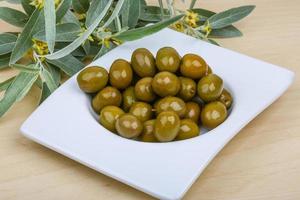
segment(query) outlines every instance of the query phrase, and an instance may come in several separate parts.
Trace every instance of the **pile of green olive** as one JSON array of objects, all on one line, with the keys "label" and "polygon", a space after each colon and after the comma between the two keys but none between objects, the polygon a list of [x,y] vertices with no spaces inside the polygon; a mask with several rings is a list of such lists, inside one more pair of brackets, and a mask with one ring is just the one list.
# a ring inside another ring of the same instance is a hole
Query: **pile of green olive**
[{"label": "pile of green olive", "polygon": [[224,88],[222,79],[217,75],[213,73],[211,69],[202,57],[189,53],[181,57],[175,49],[171,47],[164,47],[158,50],[155,58],[151,52],[145,48],[136,49],[132,54],[131,63],[123,59],[118,59],[113,62],[108,73],[103,67],[95,66],[88,67],[82,70],[77,77],[77,81],[79,86],[83,91],[92,95],[92,107],[99,116],[99,121],[102,126],[111,131],[123,137],[146,142],[167,142],[175,140],[182,140],[198,136],[200,133],[200,125],[208,129],[212,129],[224,122],[228,114],[228,110],[231,106],[233,101],[231,94]]}]

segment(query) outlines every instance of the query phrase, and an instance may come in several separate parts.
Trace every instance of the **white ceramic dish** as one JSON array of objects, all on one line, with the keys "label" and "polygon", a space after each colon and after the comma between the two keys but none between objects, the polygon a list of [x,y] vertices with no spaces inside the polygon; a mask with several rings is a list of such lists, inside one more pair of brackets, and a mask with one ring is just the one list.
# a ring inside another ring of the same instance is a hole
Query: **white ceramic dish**
[{"label": "white ceramic dish", "polygon": [[244,55],[200,41],[169,29],[166,29],[155,34],[133,42],[129,42],[116,48],[92,64],[103,66],[108,69],[113,61],[118,58],[123,58],[129,60],[134,48],[145,47],[155,53],[160,47],[169,46],[176,48],[181,55],[190,52],[202,55],[216,74],[220,75],[233,93],[235,102],[230,115],[226,121],[218,127],[208,133],[195,138],[183,141],[166,143],[145,143],[124,139],[111,133],[101,126],[93,117],[89,108],[89,98],[78,88],[75,75],[50,96],[26,121],[21,128],[21,132],[27,137],[47,147],[98,171],[155,197],[163,199],[180,199],[190,187],[207,165],[224,146],[249,122],[279,97],[293,81],[294,73],[285,69],[248,57]]}]

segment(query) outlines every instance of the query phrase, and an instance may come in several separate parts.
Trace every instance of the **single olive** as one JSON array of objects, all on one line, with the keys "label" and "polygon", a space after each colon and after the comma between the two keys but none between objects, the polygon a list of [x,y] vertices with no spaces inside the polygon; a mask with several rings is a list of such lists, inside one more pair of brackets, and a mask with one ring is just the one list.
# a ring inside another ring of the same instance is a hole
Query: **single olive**
[{"label": "single olive", "polygon": [[214,101],[207,104],[206,104],[202,110],[201,115],[201,121],[203,125],[204,126],[210,129],[214,128],[221,124],[223,122],[224,122],[227,116],[227,110],[224,104],[218,101]]},{"label": "single olive", "polygon": [[110,86],[107,86],[98,92],[96,96],[92,99],[92,106],[95,112],[100,113],[100,110],[105,106],[112,105],[119,106],[121,105],[122,97],[122,96],[118,89],[115,88]]},{"label": "single olive", "polygon": [[181,98],[185,101],[191,100],[195,95],[196,93],[196,84],[194,80],[189,78],[183,77],[179,77],[179,78],[181,85],[178,95]]},{"label": "single olive", "polygon": [[199,104],[195,102],[187,102],[186,105],[186,112],[184,117],[188,119],[190,119],[194,121],[194,122],[198,124],[199,122],[200,114],[201,112],[201,108]]},{"label": "single olive", "polygon": [[155,75],[152,82],[152,87],[154,92],[158,95],[162,97],[169,96],[174,96],[179,92],[180,88],[180,82],[177,76],[169,72],[165,71],[164,72],[160,72]]},{"label": "single olive", "polygon": [[156,96],[152,88],[152,83],[153,79],[150,77],[144,77],[137,82],[135,86],[135,94],[137,98],[138,99],[142,101],[149,102],[153,101],[156,97]]},{"label": "single olive", "polygon": [[148,49],[144,48],[137,48],[132,54],[131,61],[132,67],[136,74],[141,77],[150,77],[154,76],[156,72],[155,59],[151,52]]},{"label": "single olive", "polygon": [[105,68],[95,66],[91,66],[84,69],[78,74],[77,79],[78,84],[81,90],[82,90],[87,93],[93,93],[97,92],[102,89],[107,85],[108,79],[108,73]]},{"label": "single olive", "polygon": [[189,119],[182,119],[180,123],[180,129],[178,134],[176,138],[176,140],[183,140],[195,137],[199,135],[200,134],[200,130],[198,126],[193,120]]},{"label": "single olive", "polygon": [[134,87],[132,86],[128,87],[122,94],[123,104],[123,108],[126,112],[129,111],[129,110],[133,103],[135,103],[137,100],[136,95],[135,97]]},{"label": "single olive", "polygon": [[135,116],[142,122],[144,122],[151,119],[152,115],[152,106],[150,104],[142,102],[135,102],[131,107],[129,111],[129,113],[130,113]]},{"label": "single olive", "polygon": [[113,132],[116,132],[115,125],[116,120],[123,114],[124,114],[124,111],[118,107],[116,106],[106,106],[101,110],[100,114],[99,121],[102,126],[109,130]]},{"label": "single olive", "polygon": [[206,75],[207,70],[208,72],[208,67],[204,59],[201,57],[197,55],[193,54],[186,54],[182,59],[180,67],[180,71],[183,76],[188,77],[194,79],[199,79]]},{"label": "single olive", "polygon": [[158,142],[158,141],[155,136],[154,133],[155,121],[157,120],[153,119],[151,120],[145,121],[143,124],[143,131],[141,135],[140,136],[140,140],[144,142]]},{"label": "single olive", "polygon": [[160,49],[159,49],[156,55],[156,65],[160,72],[161,71],[166,71],[173,72],[173,73],[177,71],[180,65],[180,56],[176,50],[174,48],[170,47],[164,47]]},{"label": "single olive", "polygon": [[112,64],[109,72],[109,76],[110,84],[115,87],[119,89],[124,89],[128,87],[131,84],[133,76],[133,71],[132,71],[130,63],[125,60],[121,59],[116,59]]},{"label": "single olive", "polygon": [[231,106],[233,101],[232,95],[224,88],[218,100],[225,105],[228,110]]},{"label": "single olive", "polygon": [[140,135],[143,129],[143,125],[142,124],[138,118],[131,114],[123,114],[118,118],[116,122],[115,127],[119,135],[126,138],[134,138]]},{"label": "single olive", "polygon": [[186,107],[185,102],[181,99],[177,97],[173,97],[169,96],[170,97],[166,97],[158,101],[158,102],[155,106],[156,113],[157,115],[162,112],[165,111],[174,111],[180,117],[184,117],[184,116],[186,112]]},{"label": "single olive", "polygon": [[199,80],[197,87],[197,91],[199,96],[203,101],[208,102],[216,100],[219,98],[222,92],[223,88],[223,80],[218,76],[214,74],[210,74]]},{"label": "single olive", "polygon": [[168,142],[174,140],[178,134],[180,127],[180,121],[179,117],[175,112],[171,111],[164,111],[159,114],[155,122],[155,126],[154,133],[157,140],[161,142]]}]

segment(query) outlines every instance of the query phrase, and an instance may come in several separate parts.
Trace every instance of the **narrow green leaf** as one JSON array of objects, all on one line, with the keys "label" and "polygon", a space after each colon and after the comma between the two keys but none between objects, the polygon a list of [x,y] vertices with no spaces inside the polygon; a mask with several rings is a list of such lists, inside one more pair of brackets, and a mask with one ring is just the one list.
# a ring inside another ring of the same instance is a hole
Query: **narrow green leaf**
[{"label": "narrow green leaf", "polygon": [[21,2],[21,0],[5,0],[8,2],[14,4],[20,4]]},{"label": "narrow green leaf", "polygon": [[215,12],[208,10],[200,8],[194,8],[196,9],[192,9],[192,11],[203,17],[208,18],[216,14]]},{"label": "narrow green leaf", "polygon": [[56,33],[56,19],[55,8],[55,4],[53,0],[45,0],[44,3],[44,11],[45,23],[45,27],[46,39],[50,53],[53,53],[54,49]]},{"label": "narrow green leaf", "polygon": [[71,0],[63,0],[57,9],[56,14],[56,22],[60,22],[60,21],[65,15],[69,9],[71,5],[72,1],[71,3]]},{"label": "narrow green leaf", "polygon": [[61,81],[61,73],[60,69],[49,63],[45,63],[44,67],[49,71],[57,87],[60,85]]},{"label": "narrow green leaf", "polygon": [[157,32],[164,28],[168,27],[168,26],[177,21],[181,18],[183,17],[183,15],[180,15],[173,17],[157,23],[146,27],[143,27],[129,30],[122,33],[114,37],[122,41],[130,41],[134,40],[139,39],[141,38]]},{"label": "narrow green leaf", "polygon": [[28,49],[32,47],[32,36],[36,33],[38,28],[40,28],[43,21],[43,13],[38,10],[35,10],[33,14],[31,16],[17,40],[13,50],[12,53],[10,60],[10,64],[14,64],[15,63],[26,53]]},{"label": "narrow green leaf", "polygon": [[[83,33],[80,37],[75,40],[70,44],[66,47],[52,54],[47,55],[46,58],[51,60],[56,59],[58,59],[64,57],[69,54],[81,45],[91,34],[97,27],[101,20],[102,20],[109,9],[113,1],[114,0],[110,0],[103,11],[97,18],[93,23],[87,30],[87,31]],[[117,5],[123,0],[120,0],[117,4],[115,9],[116,11]]]},{"label": "narrow green leaf", "polygon": [[56,60],[47,60],[48,63],[50,63],[59,68],[63,71],[68,75],[71,76],[78,72],[80,70],[84,67],[84,64],[74,57],[70,55],[68,55],[64,57]]},{"label": "narrow green leaf", "polygon": [[40,104],[47,98],[51,95],[51,92],[49,88],[48,88],[46,83],[43,83],[42,86],[42,90],[41,97],[39,103]]},{"label": "narrow green leaf", "polygon": [[10,24],[15,25],[13,26],[23,27],[25,25],[28,18],[27,15],[22,12],[11,8],[5,7],[0,7],[0,19],[4,20],[5,21]]},{"label": "narrow green leaf", "polygon": [[27,83],[27,86],[26,84],[24,88],[23,86],[23,88],[16,97],[16,102],[18,102],[22,100],[27,94],[31,88],[32,86],[39,76],[38,74],[32,74],[34,75],[31,80]]},{"label": "narrow green leaf", "polygon": [[160,9],[160,13],[161,15],[160,16],[162,21],[164,18],[164,8],[163,1],[162,0],[158,0],[159,5]]},{"label": "narrow green leaf", "polygon": [[207,19],[212,29],[218,29],[231,25],[231,24],[240,20],[250,14],[255,7],[255,6],[250,5],[248,6],[243,6],[235,8],[230,9],[216,14]]},{"label": "narrow green leaf", "polygon": [[125,1],[122,8],[121,13],[121,22],[123,27],[129,26],[128,25],[129,16],[130,4],[130,0],[125,0]]},{"label": "narrow green leaf", "polygon": [[88,11],[87,12],[86,20],[85,24],[87,28],[89,28],[100,14],[104,11],[105,6],[109,3],[109,0],[100,0],[96,1],[92,1],[91,5]]},{"label": "narrow green leaf", "polygon": [[240,31],[235,27],[231,25],[226,27],[225,27],[221,29],[214,29],[210,32],[209,37],[216,38],[227,38],[238,37],[242,36],[242,32]]},{"label": "narrow green leaf", "polygon": [[[71,23],[62,23],[64,24],[60,24],[56,25],[56,36],[55,41],[58,42],[71,42],[75,40],[78,37],[81,32],[80,28],[77,24]],[[45,30],[41,30],[32,37],[41,41],[46,41],[45,32]]]},{"label": "narrow green leaf", "polygon": [[51,75],[51,74],[45,67],[41,67],[40,75],[41,75],[43,82],[45,82],[51,93],[56,89],[57,89],[57,86],[54,80]]},{"label": "narrow green leaf", "polygon": [[17,75],[17,76],[7,89],[4,96],[0,102],[0,117],[2,117],[16,101],[21,100],[27,93],[34,83],[37,78],[38,78],[38,74],[22,72]]},{"label": "narrow green leaf", "polygon": [[161,16],[161,8],[156,6],[145,6],[147,7],[143,7],[143,9],[139,18],[144,21],[154,22],[158,22],[161,21],[161,18],[169,18],[170,16],[167,9],[163,9],[164,14],[165,15]]},{"label": "narrow green leaf", "polygon": [[31,0],[21,0],[21,3],[23,8],[28,15],[31,16],[32,12],[33,13],[35,9],[35,7],[31,5],[30,6]]},{"label": "narrow green leaf", "polygon": [[131,28],[134,28],[137,24],[138,20],[140,16],[141,10],[142,9],[141,6],[140,0],[135,1],[127,0],[128,3],[129,1],[129,9],[128,18],[128,22],[127,26]]},{"label": "narrow green leaf", "polygon": [[105,28],[112,23],[115,18],[118,17],[119,14],[125,0],[119,0],[115,6],[113,11],[109,18],[107,19],[102,27],[103,28]]},{"label": "narrow green leaf", "polygon": [[41,70],[36,66],[38,65],[32,64],[28,65],[16,64],[12,64],[11,67],[19,70],[23,72],[32,73],[37,73]]},{"label": "narrow green leaf", "polygon": [[11,52],[14,46],[17,39],[18,38],[14,35],[9,33],[4,33],[0,34],[0,55],[3,55]]},{"label": "narrow green leaf", "polygon": [[220,46],[215,40],[208,38],[208,42],[215,45]]},{"label": "narrow green leaf", "polygon": [[99,58],[108,52],[118,46],[116,45],[112,43],[111,43],[109,47],[108,48],[104,45],[101,46],[101,48],[94,58],[93,60],[95,60]]},{"label": "narrow green leaf", "polygon": [[197,0],[191,0],[190,6],[189,9],[193,9],[193,7],[194,7]]},{"label": "narrow green leaf", "polygon": [[76,12],[80,14],[84,13],[88,10],[89,6],[89,1],[87,0],[72,0],[72,4],[73,8]]},{"label": "narrow green leaf", "polygon": [[10,54],[6,54],[4,55],[0,55],[0,69],[3,69],[9,66]]},{"label": "narrow green leaf", "polygon": [[15,77],[11,77],[13,78],[10,78],[0,83],[0,92],[5,91],[10,85],[13,81]]},{"label": "narrow green leaf", "polygon": [[86,55],[89,55],[90,49],[90,43],[87,39],[82,46],[82,47],[84,50]]},{"label": "narrow green leaf", "polygon": [[79,26],[79,27],[81,26],[80,23],[74,14],[69,10],[68,10],[64,16],[61,21],[63,22],[61,23],[73,23]]}]

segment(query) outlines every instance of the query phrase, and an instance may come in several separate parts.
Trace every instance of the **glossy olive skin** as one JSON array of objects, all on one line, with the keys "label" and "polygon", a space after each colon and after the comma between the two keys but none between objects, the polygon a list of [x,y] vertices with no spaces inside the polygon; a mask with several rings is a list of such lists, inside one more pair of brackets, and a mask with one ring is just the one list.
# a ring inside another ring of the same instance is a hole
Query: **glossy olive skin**
[{"label": "glossy olive skin", "polygon": [[159,49],[156,55],[156,65],[159,71],[166,71],[173,72],[173,73],[177,71],[180,65],[180,56],[176,50],[174,48],[170,47],[164,47],[160,49]]},{"label": "glossy olive skin", "polygon": [[123,108],[125,112],[129,111],[129,110],[133,103],[134,103],[138,100],[137,99],[135,95],[134,88],[135,87],[131,86],[127,88],[122,94],[123,104]]},{"label": "glossy olive skin", "polygon": [[216,127],[222,123],[223,122],[224,122],[227,116],[227,110],[224,104],[218,101],[213,101],[215,102],[211,102],[205,105],[201,113],[201,121],[204,127],[211,129]]},{"label": "glossy olive skin", "polygon": [[174,140],[178,134],[180,127],[180,119],[178,115],[174,112],[170,111],[166,111],[162,112],[158,115],[156,120],[155,125],[154,133],[157,140],[161,142],[168,142]]},{"label": "glossy olive skin", "polygon": [[180,123],[180,129],[178,134],[176,138],[176,140],[183,140],[191,138],[198,136],[199,136],[200,132],[200,130],[198,126],[193,120],[189,119],[182,119]]},{"label": "glossy olive skin", "polygon": [[164,72],[160,72],[155,75],[152,82],[152,88],[154,92],[158,95],[162,97],[170,96],[174,96],[179,92],[180,88],[180,82],[177,76],[169,72],[165,71]]},{"label": "glossy olive skin", "polygon": [[92,106],[95,112],[99,113],[101,109],[105,106],[112,105],[119,106],[121,105],[122,97],[122,96],[118,89],[115,88],[110,86],[107,86],[98,92],[96,96],[92,99]]},{"label": "glossy olive skin", "polygon": [[144,142],[158,142],[158,141],[155,136],[154,133],[155,121],[157,121],[153,119],[151,120],[145,121],[143,124],[143,131],[141,135],[140,136],[140,140]]},{"label": "glossy olive skin", "polygon": [[187,54],[183,56],[180,67],[180,71],[183,76],[188,77],[194,79],[199,79],[206,75],[207,70],[208,72],[208,67],[206,63],[203,58],[197,55],[193,54]]},{"label": "glossy olive skin", "polygon": [[138,99],[142,101],[148,102],[152,102],[156,97],[156,95],[153,90],[152,87],[153,78],[149,77],[144,77],[137,82],[135,86],[135,94],[137,98]]},{"label": "glossy olive skin", "polygon": [[124,111],[118,107],[116,106],[106,106],[101,110],[100,114],[99,121],[102,126],[109,130],[113,132],[116,132],[115,125],[116,120],[122,115],[124,114]]},{"label": "glossy olive skin", "polygon": [[142,123],[138,119],[138,118],[131,114],[124,114],[118,118],[116,122],[115,127],[119,135],[126,138],[134,138],[138,136],[142,133],[143,127]]},{"label": "glossy olive skin", "polygon": [[190,100],[195,96],[197,89],[195,81],[192,79],[184,77],[179,77],[180,82],[181,86],[179,91],[178,96],[185,101],[189,101]]},{"label": "glossy olive skin", "polygon": [[206,75],[211,74],[213,73],[211,68],[208,64],[208,69]]},{"label": "glossy olive skin", "polygon": [[112,64],[109,73],[109,78],[110,84],[118,89],[124,89],[128,87],[131,84],[133,76],[133,72],[130,63],[123,59],[116,59]]},{"label": "glossy olive skin", "polygon": [[170,97],[166,97],[158,101],[158,102],[155,106],[156,113],[157,115],[162,112],[165,111],[172,111],[176,113],[179,117],[184,117],[184,116],[186,112],[186,107],[185,102],[181,99],[177,97],[173,97],[169,96]]},{"label": "glossy olive skin", "polygon": [[142,122],[144,122],[151,119],[152,115],[152,106],[150,104],[143,102],[135,102],[131,107],[129,111],[129,113],[130,113],[135,116]]},{"label": "glossy olive skin", "polygon": [[199,96],[203,101],[208,102],[214,101],[218,99],[220,96],[222,92],[223,88],[223,80],[218,76],[214,74],[210,74],[199,80],[197,87],[197,91]]},{"label": "glossy olive skin", "polygon": [[143,77],[152,77],[154,76],[156,72],[155,59],[151,52],[145,48],[138,48],[132,53],[131,62],[132,67],[134,71],[138,76]]},{"label": "glossy olive skin", "polygon": [[194,102],[187,102],[186,105],[186,112],[184,118],[188,119],[192,119],[191,120],[198,124],[199,122],[200,114],[201,112],[201,108],[199,104]]},{"label": "glossy olive skin", "polygon": [[231,106],[233,102],[233,99],[231,94],[224,88],[218,100],[225,105],[225,106],[228,110]]},{"label": "glossy olive skin", "polygon": [[84,69],[78,74],[77,79],[78,84],[81,90],[87,93],[93,93],[97,92],[102,89],[107,85],[108,79],[108,73],[105,68],[95,66],[91,66]]}]

